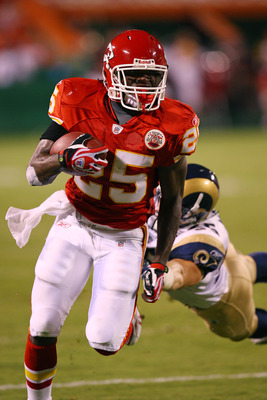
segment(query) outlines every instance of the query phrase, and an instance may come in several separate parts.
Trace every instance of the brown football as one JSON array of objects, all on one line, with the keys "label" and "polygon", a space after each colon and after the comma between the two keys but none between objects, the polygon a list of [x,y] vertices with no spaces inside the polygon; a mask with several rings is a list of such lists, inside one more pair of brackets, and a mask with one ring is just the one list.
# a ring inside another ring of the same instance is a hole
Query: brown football
[{"label": "brown football", "polygon": [[[83,132],[70,132],[62,136],[57,140],[55,141],[50,150],[50,154],[56,154],[60,151],[65,149],[71,145],[71,143],[81,135],[85,133]],[[104,145],[98,138],[91,136],[91,138],[85,140],[83,144],[85,146],[89,148],[89,149],[93,149],[104,146]]]}]

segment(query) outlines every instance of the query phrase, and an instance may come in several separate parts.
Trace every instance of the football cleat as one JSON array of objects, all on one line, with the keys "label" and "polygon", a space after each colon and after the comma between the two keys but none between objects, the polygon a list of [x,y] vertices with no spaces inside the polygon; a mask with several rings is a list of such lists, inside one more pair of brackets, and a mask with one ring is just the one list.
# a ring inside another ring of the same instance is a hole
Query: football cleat
[{"label": "football cleat", "polygon": [[252,343],[255,343],[253,344],[258,345],[267,344],[267,337],[262,337],[264,338],[252,338],[250,339]]},{"label": "football cleat", "polygon": [[142,317],[137,307],[136,308],[135,313],[132,321],[132,325],[133,329],[132,328],[132,333],[126,344],[129,345],[134,345],[138,340],[140,336],[141,332],[142,321]]}]

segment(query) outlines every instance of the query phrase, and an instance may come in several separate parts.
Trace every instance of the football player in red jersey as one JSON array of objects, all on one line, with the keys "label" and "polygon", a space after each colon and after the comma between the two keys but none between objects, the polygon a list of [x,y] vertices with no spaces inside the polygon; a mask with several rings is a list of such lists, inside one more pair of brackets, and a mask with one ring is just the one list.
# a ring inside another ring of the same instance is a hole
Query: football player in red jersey
[{"label": "football player in red jersey", "polygon": [[[158,220],[158,242],[151,268],[156,270],[159,275],[164,273],[168,257],[180,220],[184,181],[186,172],[186,156],[194,152],[198,137],[198,118],[190,106],[165,97],[165,92],[168,68],[163,47],[156,38],[142,30],[129,30],[120,34],[111,41],[104,55],[103,66],[103,81],[80,78],[65,79],[58,83],[51,97],[49,112],[52,123],[44,133],[29,162],[27,170],[27,179],[31,185],[43,185],[51,183],[61,171],[68,171],[73,175],[66,183],[65,191],[58,191],[37,208],[29,211],[10,208],[6,217],[10,228],[20,247],[27,242],[31,230],[39,221],[43,212],[57,216],[37,263],[32,294],[32,312],[25,356],[25,366],[28,394],[28,400],[40,399],[45,400],[51,399],[51,387],[56,368],[56,340],[72,306],[84,287],[94,265],[92,294],[86,328],[86,336],[90,345],[100,353],[106,355],[114,354],[125,344],[132,344],[137,341],[141,328],[140,316],[136,304],[147,234],[146,221],[153,211],[153,191],[159,182],[162,192],[162,197]],[[108,150],[106,161],[82,145],[82,136],[58,154],[50,154],[51,145],[61,136],[76,131],[96,137],[105,145],[100,152]]]}]

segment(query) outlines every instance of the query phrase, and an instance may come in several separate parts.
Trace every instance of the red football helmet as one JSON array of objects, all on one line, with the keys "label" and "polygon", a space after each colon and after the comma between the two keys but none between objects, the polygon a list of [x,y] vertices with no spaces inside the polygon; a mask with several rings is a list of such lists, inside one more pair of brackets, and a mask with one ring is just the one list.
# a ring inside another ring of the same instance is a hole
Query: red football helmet
[{"label": "red football helmet", "polygon": [[108,95],[112,100],[121,102],[122,106],[130,110],[145,111],[150,111],[159,108],[160,102],[164,99],[167,77],[168,68],[163,47],[156,38],[144,31],[140,30],[130,30],[122,33],[115,37],[109,44],[104,55],[103,64],[103,75],[104,83],[108,91]]}]

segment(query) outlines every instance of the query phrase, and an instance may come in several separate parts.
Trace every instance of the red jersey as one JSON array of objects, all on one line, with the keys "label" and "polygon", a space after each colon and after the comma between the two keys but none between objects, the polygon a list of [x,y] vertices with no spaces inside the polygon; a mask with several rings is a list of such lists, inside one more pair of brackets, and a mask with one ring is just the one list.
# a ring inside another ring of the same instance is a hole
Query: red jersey
[{"label": "red jersey", "polygon": [[196,144],[198,137],[198,128],[199,120],[191,107],[180,102],[170,99],[166,99],[161,103],[161,107],[155,111],[138,114],[121,126],[118,122],[110,104],[106,89],[101,81],[82,78],[69,78],[58,83],[51,98],[49,113],[50,118],[69,131],[79,131],[91,134],[101,140],[109,150],[107,157],[108,166],[101,171],[93,175],[83,176],[74,176],[67,181],[65,189],[68,199],[80,213],[94,223],[105,225],[119,229],[134,229],[144,224],[149,216],[150,202],[153,197],[153,190],[158,184],[157,168],[161,166],[168,166],[176,162],[184,155],[189,155],[195,151]]}]

